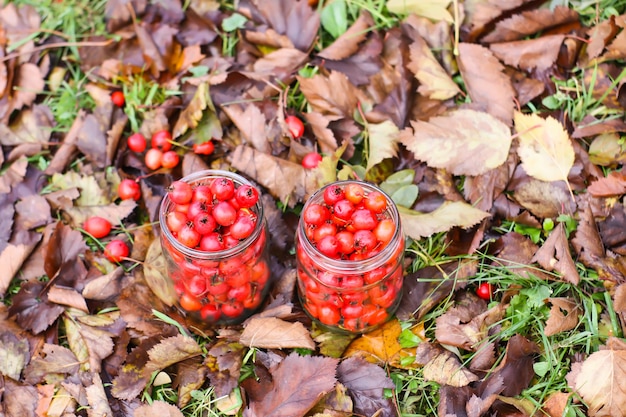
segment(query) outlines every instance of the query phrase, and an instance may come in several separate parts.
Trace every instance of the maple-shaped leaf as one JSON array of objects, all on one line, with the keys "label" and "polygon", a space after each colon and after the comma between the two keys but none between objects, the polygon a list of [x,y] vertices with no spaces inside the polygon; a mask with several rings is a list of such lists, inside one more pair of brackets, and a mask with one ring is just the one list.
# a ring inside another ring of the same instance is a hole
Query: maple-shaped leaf
[{"label": "maple-shaped leaf", "polygon": [[449,11],[447,10],[452,0],[387,0],[386,7],[390,12],[398,14],[409,14],[413,13],[419,16],[427,18],[434,21],[445,21],[451,24],[454,20]]},{"label": "maple-shaped leaf", "polygon": [[343,360],[339,365],[337,369],[337,375],[339,382],[345,386],[353,400],[354,413],[371,416],[375,415],[387,417],[397,416],[397,410],[393,401],[384,394],[384,389],[391,389],[395,388],[394,383],[380,366],[370,363],[358,357],[354,357]]},{"label": "maple-shaped leaf", "polygon": [[491,215],[488,213],[477,209],[464,202],[457,201],[453,202],[447,201],[430,213],[422,213],[399,206],[399,210],[404,233],[411,238],[418,240],[436,233],[449,230],[455,227],[468,228],[474,226]]},{"label": "maple-shaped leaf", "polygon": [[147,404],[143,404],[136,408],[134,412],[134,417],[151,417],[155,416],[164,417],[182,417],[184,416],[181,410],[177,407],[164,401],[157,400]]},{"label": "maple-shaped leaf", "polygon": [[0,374],[6,376],[15,380],[19,380],[23,369],[26,364],[30,359],[30,354],[28,342],[24,339],[20,340],[15,334],[7,330],[7,331],[0,333]]},{"label": "maple-shaped leaf", "polygon": [[582,311],[574,299],[563,297],[551,297],[546,300],[552,305],[544,330],[544,335],[549,336],[575,328],[579,322],[579,317],[582,313]]},{"label": "maple-shaped leaf", "polygon": [[481,106],[490,114],[496,117],[510,127],[513,116],[515,92],[512,85],[510,77],[504,73],[505,67],[493,55],[490,50],[478,44],[460,43],[458,47],[459,51],[458,62],[459,68],[472,102]]},{"label": "maple-shaped leaf", "polygon": [[583,400],[588,407],[589,416],[617,416],[626,415],[626,388],[622,382],[626,376],[626,345],[620,340],[612,337],[608,339],[606,347],[590,355],[582,364],[577,372],[572,371],[568,376],[569,385]]},{"label": "maple-shaped leaf", "polygon": [[466,386],[470,383],[479,379],[476,375],[463,367],[459,358],[449,351],[445,350],[438,355],[426,364],[423,369],[425,381],[433,381],[443,385],[448,385],[456,387],[461,387]]},{"label": "maple-shaped leaf", "polygon": [[571,256],[568,239],[565,232],[565,227],[563,223],[559,223],[552,231],[540,249],[534,255],[532,262],[537,262],[545,269],[549,271],[556,271],[560,273],[567,282],[577,285],[580,279],[576,266]]},{"label": "maple-shaped leaf", "polygon": [[444,168],[455,175],[480,175],[503,164],[507,158],[512,138],[508,127],[502,122],[490,114],[473,110],[461,109],[449,113],[444,116],[430,118],[428,122],[424,121],[411,121],[414,132],[411,136],[406,131],[401,134],[400,141],[414,154],[416,159],[426,162],[432,168]]},{"label": "maple-shaped leaf", "polygon": [[381,162],[385,159],[395,157],[398,152],[399,128],[391,121],[388,120],[381,123],[371,123],[367,125],[369,150],[366,169],[366,173],[377,164]]},{"label": "maple-shaped leaf", "polygon": [[407,66],[413,73],[420,84],[418,88],[418,92],[423,95],[432,99],[439,100],[447,100],[459,94],[460,90],[458,86],[439,62],[424,39],[420,35],[416,35],[413,42],[410,46],[410,61]]},{"label": "maple-shaped leaf", "polygon": [[247,323],[240,337],[239,342],[247,346],[261,348],[304,348],[314,350],[316,345],[311,338],[309,331],[299,322],[289,322],[273,317],[253,317]]},{"label": "maple-shaped leaf", "polygon": [[516,130],[519,136],[518,154],[521,159],[523,168],[530,176],[543,181],[556,181],[561,180],[566,181],[575,159],[575,153],[569,136],[562,124],[552,117],[542,118],[536,114],[524,114],[520,112],[515,112],[514,121]]},{"label": "maple-shaped leaf", "polygon": [[294,352],[289,355],[277,366],[271,370],[272,382],[265,382],[260,388],[264,393],[264,397],[257,401],[251,401],[243,413],[243,417],[302,417],[325,395],[333,389],[337,380],[335,375],[338,361],[332,358],[308,356],[303,357]]},{"label": "maple-shaped leaf", "polygon": [[43,381],[48,375],[57,374],[67,374],[72,375],[78,372],[80,364],[75,355],[68,349],[59,345],[45,343],[42,348],[41,353],[46,356],[34,356],[24,371],[24,377],[26,382],[34,385]]}]

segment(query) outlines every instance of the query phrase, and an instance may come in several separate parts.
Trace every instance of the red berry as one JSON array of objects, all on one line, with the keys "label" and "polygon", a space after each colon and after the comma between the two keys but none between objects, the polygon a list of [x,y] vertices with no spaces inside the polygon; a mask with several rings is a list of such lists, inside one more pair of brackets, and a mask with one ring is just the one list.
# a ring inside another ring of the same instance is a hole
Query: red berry
[{"label": "red berry", "polygon": [[320,252],[325,255],[333,258],[337,257],[339,249],[339,244],[336,237],[333,235],[326,235],[317,243],[317,247]]},{"label": "red berry", "polygon": [[209,213],[205,212],[196,216],[193,221],[194,223],[194,227],[198,233],[202,235],[206,235],[212,232],[217,228],[217,224],[214,218]]},{"label": "red berry", "polygon": [[233,206],[229,202],[225,201],[222,201],[215,205],[212,212],[215,220],[219,225],[224,226],[229,226],[233,224],[237,218],[237,212]]},{"label": "red berry", "polygon": [[215,148],[213,143],[211,140],[201,143],[194,143],[192,147],[194,153],[201,155],[210,155],[214,152],[214,148]]},{"label": "red berry", "polygon": [[358,184],[354,183],[348,183],[345,188],[344,191],[346,199],[353,203],[353,204],[358,205],[363,200],[364,196],[364,190],[362,186]]},{"label": "red berry", "polygon": [[367,209],[363,208],[364,209],[358,209],[353,212],[351,216],[351,224],[355,230],[372,230],[378,225],[378,221],[373,213]]},{"label": "red berry", "polygon": [[234,197],[235,193],[235,187],[234,183],[231,179],[227,178],[217,178],[213,180],[210,186],[211,192],[213,193],[214,197],[221,201],[229,200]]},{"label": "red berry", "polygon": [[303,219],[307,225],[319,226],[330,218],[330,211],[326,207],[318,203],[314,203],[309,205],[306,209],[303,214]]},{"label": "red berry", "polygon": [[180,159],[178,154],[175,151],[171,150],[163,153],[161,160],[162,166],[165,168],[173,168],[177,166],[179,162]]},{"label": "red berry", "polygon": [[172,211],[166,214],[166,224],[169,230],[173,233],[177,233],[184,227],[188,220],[186,214],[181,212],[176,211]]},{"label": "red berry", "polygon": [[129,249],[127,245],[122,241],[117,239],[111,241],[105,246],[104,253],[105,257],[111,262],[116,263],[120,262],[129,255]]},{"label": "red berry", "polygon": [[302,166],[307,169],[312,169],[317,167],[322,160],[323,159],[321,155],[319,153],[315,152],[311,152],[304,156],[302,160]]},{"label": "red berry", "polygon": [[124,106],[125,102],[124,92],[118,90],[111,93],[111,100],[112,102],[115,106],[120,107]]},{"label": "red berry", "polygon": [[304,126],[302,121],[297,117],[293,115],[290,115],[285,118],[285,122],[287,126],[290,133],[295,140],[301,138],[304,132]]},{"label": "red berry", "polygon": [[201,239],[201,235],[197,232],[193,226],[193,223],[187,224],[178,232],[177,238],[180,243],[189,248],[194,248],[200,243]]},{"label": "red berry", "polygon": [[164,152],[169,151],[172,147],[172,142],[171,144],[172,137],[171,133],[167,130],[159,130],[152,135],[151,140],[151,146]]},{"label": "red berry", "polygon": [[236,239],[241,240],[246,238],[250,236],[254,230],[256,226],[256,218],[252,216],[247,215],[243,215],[238,217],[235,221],[230,227],[230,236]]},{"label": "red berry", "polygon": [[213,196],[209,186],[207,185],[198,185],[193,188],[193,192],[192,201],[198,201],[207,203],[211,203],[213,199]]},{"label": "red berry", "polygon": [[83,224],[83,228],[86,232],[92,236],[97,239],[103,238],[109,234],[112,228],[111,223],[107,219],[97,216],[90,216]]},{"label": "red berry", "polygon": [[253,187],[249,185],[245,184],[238,188],[236,192],[235,197],[240,208],[249,208],[255,205],[259,198],[258,191]]},{"label": "red berry", "polygon": [[385,196],[381,192],[377,191],[371,191],[366,197],[364,201],[364,207],[375,213],[382,213],[387,207],[387,200]]},{"label": "red berry", "polygon": [[332,184],[327,187],[324,191],[323,197],[325,203],[329,206],[333,206],[340,200],[344,199],[344,191],[340,186],[336,184]]},{"label": "red berry", "polygon": [[172,182],[168,190],[168,195],[171,201],[178,205],[184,205],[190,203],[192,199],[193,194],[193,190],[190,184],[181,180]]},{"label": "red berry", "polygon": [[482,282],[478,287],[476,291],[476,295],[480,298],[484,300],[490,300],[492,296],[493,292],[493,288],[491,284],[486,282]]},{"label": "red berry", "polygon": [[202,214],[209,214],[209,208],[206,202],[198,201],[193,201],[189,206],[187,213],[187,218],[192,221],[198,216]]},{"label": "red berry", "polygon": [[128,178],[121,181],[118,187],[118,193],[119,197],[123,200],[133,200],[138,201],[141,197],[141,193],[139,184],[134,180]]},{"label": "red berry", "polygon": [[377,240],[382,243],[383,246],[387,245],[390,242],[394,235],[396,230],[396,227],[392,219],[386,218],[387,219],[382,219],[374,229],[373,232]]},{"label": "red berry", "polygon": [[213,252],[220,251],[224,249],[225,245],[220,234],[215,232],[203,236],[200,242],[200,248],[202,251]]},{"label": "red berry", "polygon": [[134,152],[141,153],[145,150],[147,146],[147,142],[145,137],[141,133],[137,132],[128,137],[127,141],[127,145],[130,150]]},{"label": "red berry", "polygon": [[156,170],[160,168],[162,164],[162,157],[163,153],[161,150],[154,148],[150,148],[146,153],[144,158],[146,167],[152,170]]}]

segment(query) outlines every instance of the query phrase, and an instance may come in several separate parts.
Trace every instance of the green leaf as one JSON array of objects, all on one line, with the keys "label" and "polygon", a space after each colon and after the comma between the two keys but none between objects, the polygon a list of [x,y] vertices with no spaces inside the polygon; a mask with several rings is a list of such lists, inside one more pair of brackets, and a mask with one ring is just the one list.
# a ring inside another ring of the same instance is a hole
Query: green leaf
[{"label": "green leaf", "polygon": [[409,184],[402,187],[396,191],[390,196],[393,201],[399,206],[410,208],[415,202],[418,196],[419,192],[418,186],[414,184]]},{"label": "green leaf", "polygon": [[415,176],[415,171],[412,169],[405,169],[395,173],[391,175],[384,181],[380,184],[380,188],[390,196],[404,186],[412,184]]},{"label": "green leaf", "polygon": [[222,21],[222,27],[225,32],[232,32],[238,29],[243,28],[248,19],[244,16],[238,13],[233,13],[232,15]]},{"label": "green leaf", "polygon": [[348,26],[346,5],[344,0],[335,0],[326,5],[321,11],[320,20],[323,28],[335,38],[337,38],[345,32]]}]

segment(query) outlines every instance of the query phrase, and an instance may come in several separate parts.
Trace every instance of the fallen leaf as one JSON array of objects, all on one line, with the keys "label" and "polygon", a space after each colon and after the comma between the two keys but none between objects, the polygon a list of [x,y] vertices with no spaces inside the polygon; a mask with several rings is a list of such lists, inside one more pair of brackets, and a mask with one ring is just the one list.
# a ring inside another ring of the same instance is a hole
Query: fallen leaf
[{"label": "fallen leaf", "polygon": [[337,141],[333,132],[329,127],[330,120],[321,114],[316,112],[308,112],[303,114],[304,117],[311,128],[319,146],[320,150],[323,154],[330,154],[336,151],[338,147]]},{"label": "fallen leaf", "polygon": [[526,71],[535,70],[545,70],[554,65],[557,60],[559,52],[566,35],[545,35],[535,39],[490,44],[489,48],[496,56],[506,64]]},{"label": "fallen leaf", "polygon": [[309,78],[297,77],[301,91],[314,111],[326,116],[332,121],[345,117],[352,117],[353,112],[357,109],[357,103],[367,101],[363,95],[349,80],[343,73],[336,71],[331,71],[328,77],[319,74]]},{"label": "fallen leaf", "polygon": [[609,338],[606,347],[602,350],[592,353],[583,363],[573,382],[570,381],[570,386],[583,400],[588,407],[589,417],[626,415],[626,389],[622,383],[626,366],[626,346],[616,338]]},{"label": "fallen leaf", "polygon": [[520,14],[516,14],[508,18],[496,22],[494,30],[482,38],[481,42],[489,43],[510,41],[522,39],[533,34],[562,25],[578,22],[580,17],[575,10],[564,6],[558,6],[553,9],[539,9],[524,11]]},{"label": "fallen leaf", "polygon": [[560,180],[567,181],[569,172],[574,163],[575,155],[569,136],[563,126],[555,119],[551,117],[544,119],[536,114],[524,114],[516,111],[514,118],[515,128],[519,136],[519,144],[518,153],[521,159],[524,170],[531,176],[543,181],[555,181]]},{"label": "fallen leaf", "polygon": [[398,412],[393,401],[384,394],[384,389],[393,389],[395,386],[392,380],[380,366],[368,362],[358,357],[344,359],[339,365],[337,369],[337,379],[347,388],[349,393],[353,400],[353,412],[363,415],[371,416],[375,415],[389,417],[396,417]]},{"label": "fallen leaf", "polygon": [[[445,345],[455,346],[470,351],[476,351],[478,346],[488,337],[488,332],[491,327],[502,320],[505,314],[506,306],[502,304],[498,304],[490,309],[485,311],[484,310],[486,306],[478,300],[467,300],[472,307],[468,310],[467,306],[461,305],[450,309],[436,319],[436,325],[435,336],[438,342]],[[481,310],[473,310],[478,307]]]},{"label": "fallen leaf", "polygon": [[399,210],[404,233],[411,238],[418,240],[436,233],[449,230],[455,227],[468,228],[474,226],[491,215],[475,208],[464,202],[451,202],[447,201],[430,213],[421,213],[399,206]]},{"label": "fallen leaf", "polygon": [[398,150],[399,128],[392,122],[388,120],[377,124],[371,123],[367,125],[369,150],[367,161],[366,172],[367,172],[373,167],[387,158],[391,158],[397,156]]},{"label": "fallen leaf", "polygon": [[44,291],[45,287],[43,283],[30,281],[22,285],[19,291],[13,298],[13,303],[9,310],[9,314],[16,317],[17,323],[22,327],[31,331],[35,334],[39,334],[50,327],[65,310],[62,306],[48,302],[47,297]]},{"label": "fallen leaf", "polygon": [[164,401],[156,400],[148,404],[143,404],[136,408],[133,415],[135,417],[150,417],[154,416],[165,417],[182,417],[184,416],[181,410],[175,406]]},{"label": "fallen leaf", "polygon": [[564,392],[553,392],[548,396],[543,405],[542,409],[546,412],[549,417],[562,417],[566,410],[571,394]]},{"label": "fallen leaf", "polygon": [[37,389],[33,386],[25,385],[7,378],[4,382],[3,393],[3,413],[8,417],[36,417],[36,408],[39,400]]},{"label": "fallen leaf", "polygon": [[223,110],[230,119],[237,127],[245,141],[256,150],[265,153],[271,153],[270,143],[269,142],[267,122],[265,115],[261,111],[254,103],[249,103],[243,111],[239,104],[234,104],[222,107]]},{"label": "fallen leaf", "polygon": [[239,341],[244,345],[251,347],[280,349],[287,348],[304,348],[314,350],[316,345],[311,338],[309,332],[301,322],[288,322],[277,318],[271,317],[264,318],[258,317],[253,317],[246,325],[242,333]]},{"label": "fallen leaf", "polygon": [[4,297],[6,292],[9,287],[11,282],[26,260],[32,252],[35,246],[36,242],[31,243],[33,244],[9,244],[4,248],[0,254],[0,265],[3,265],[0,269],[0,297]]},{"label": "fallen leaf", "polygon": [[626,162],[626,149],[620,140],[620,135],[614,132],[610,132],[608,133],[603,133],[593,138],[588,150],[590,162],[596,165],[607,166],[612,166]]},{"label": "fallen leaf", "polygon": [[87,325],[76,320],[77,316],[72,317],[73,314],[68,314],[63,321],[66,329],[68,344],[80,362],[82,370],[94,372],[100,372],[102,361],[112,353],[114,349],[114,344],[112,339],[114,335],[109,331]]},{"label": "fallen leaf", "polygon": [[27,383],[34,385],[43,381],[47,376],[55,374],[70,375],[74,375],[79,369],[80,364],[75,355],[67,348],[57,345],[45,343],[42,348],[41,353],[46,356],[34,356],[24,371],[24,378]]},{"label": "fallen leaf", "polygon": [[52,285],[48,291],[48,300],[53,303],[59,304],[75,308],[86,313],[88,312],[88,308],[85,300],[79,292],[73,288],[63,287],[56,285]]},{"label": "fallen leaf", "polygon": [[[499,166],[506,161],[512,139],[509,128],[499,120],[487,113],[470,110],[462,109],[451,112],[444,116],[432,117],[428,122],[422,121],[411,121],[414,133],[403,132],[400,136],[400,142],[413,152],[416,159],[424,161],[432,168],[444,168],[455,175],[479,175]],[[457,152],[461,148],[464,152]]]},{"label": "fallen leaf", "polygon": [[374,23],[371,15],[367,10],[363,9],[359,17],[347,30],[334,40],[334,42],[329,45],[317,54],[323,58],[333,60],[341,60],[346,58],[357,52],[359,49],[359,44],[366,39],[368,33],[368,29],[372,27]]},{"label": "fallen leaf", "polygon": [[413,42],[410,46],[410,61],[407,66],[413,73],[420,84],[418,88],[418,92],[423,95],[432,99],[439,100],[446,100],[455,96],[460,93],[459,87],[441,65],[429,47],[429,46],[420,35],[416,35]]},{"label": "fallen leaf", "polygon": [[531,177],[527,177],[527,179],[521,181],[511,188],[513,200],[528,210],[539,219],[548,218],[555,218],[562,214],[571,214],[576,210],[576,206],[563,182],[548,182],[535,179]]},{"label": "fallen leaf", "polygon": [[[178,300],[178,296],[174,288],[173,280],[167,275],[167,262],[161,244],[160,239],[153,239],[148,249],[144,263],[143,274],[147,284],[155,295],[164,303],[169,306],[175,305]],[[137,273],[140,274],[139,270]]]},{"label": "fallen leaf", "polygon": [[7,146],[15,146],[24,143],[36,143],[45,146],[49,143],[54,118],[48,106],[36,105],[29,109],[25,109],[19,113],[11,124],[0,123],[0,144]]},{"label": "fallen leaf", "polygon": [[587,190],[593,197],[603,197],[620,196],[626,193],[626,174],[620,171],[612,171],[605,177],[594,181],[588,186]]},{"label": "fallen leaf", "polygon": [[505,68],[493,55],[487,48],[477,44],[461,43],[457,46],[459,50],[458,63],[460,72],[472,102],[477,104],[484,108],[486,112],[497,118],[508,126],[512,125],[513,114],[515,106],[515,93],[509,76],[504,73]]},{"label": "fallen leaf", "polygon": [[212,385],[215,389],[216,395],[220,397],[227,395],[233,391],[237,386],[241,375],[241,366],[243,361],[244,351],[244,347],[241,343],[229,342],[224,340],[220,340],[209,350],[204,362],[207,369],[207,373]]},{"label": "fallen leaf", "polygon": [[0,332],[0,374],[18,381],[26,364],[30,359],[30,354],[29,345],[27,341],[23,339],[21,340],[13,333],[9,331]]},{"label": "fallen leaf", "polygon": [[575,263],[572,259],[569,247],[569,242],[565,233],[565,227],[563,223],[559,223],[552,231],[542,246],[533,257],[532,262],[537,262],[545,269],[549,271],[556,271],[560,273],[567,282],[577,285],[580,279]]},{"label": "fallen leaf", "polygon": [[442,20],[451,23],[455,20],[447,9],[452,1],[453,0],[387,0],[386,6],[389,11],[398,14],[408,14],[412,13],[429,19],[435,21],[440,21]]},{"label": "fallen leaf", "polygon": [[[102,381],[98,373],[92,371],[90,385],[85,386],[85,390],[88,403],[90,407],[90,411],[93,415],[104,416],[108,416],[113,415],[109,402],[109,400]],[[134,415],[137,416],[136,410]],[[163,416],[163,413],[158,415]]]},{"label": "fallen leaf", "polygon": [[202,354],[202,350],[198,344],[193,338],[179,334],[179,335],[162,339],[161,341],[148,351],[149,361],[147,362],[145,371],[148,375],[154,371],[164,369],[173,364]]},{"label": "fallen leaf", "polygon": [[318,30],[320,25],[320,16],[315,10],[308,5],[307,1],[297,1],[279,0],[270,2],[258,1],[254,1],[260,12],[276,32],[289,38],[295,47],[303,51],[308,51],[318,34]]},{"label": "fallen leaf", "polygon": [[335,376],[338,360],[330,358],[309,356],[304,357],[292,352],[277,367],[271,371],[272,381],[263,383],[261,387],[264,393],[263,398],[258,401],[251,401],[248,406],[243,412],[243,417],[284,417],[303,416],[325,395],[333,389],[337,380]]},{"label": "fallen leaf", "polygon": [[480,379],[471,372],[463,367],[458,357],[451,352],[445,350],[438,355],[424,366],[423,372],[425,381],[433,381],[443,385],[447,385],[457,387],[461,387],[466,386],[472,382]]},{"label": "fallen leaf", "polygon": [[562,297],[557,298],[551,297],[546,300],[552,305],[544,330],[544,334],[547,336],[551,336],[555,334],[573,329],[579,324],[579,317],[583,312],[574,299]]},{"label": "fallen leaf", "polygon": [[209,95],[209,86],[206,81],[198,86],[191,100],[185,109],[180,114],[172,130],[172,137],[176,138],[181,136],[189,130],[197,127],[203,117],[210,115],[215,119],[215,109]]}]

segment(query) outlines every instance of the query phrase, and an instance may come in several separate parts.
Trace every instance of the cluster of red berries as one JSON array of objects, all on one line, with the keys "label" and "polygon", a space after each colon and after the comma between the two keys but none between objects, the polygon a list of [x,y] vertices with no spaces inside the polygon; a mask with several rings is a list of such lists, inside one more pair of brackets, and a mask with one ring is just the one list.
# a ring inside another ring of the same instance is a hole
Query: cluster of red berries
[{"label": "cluster of red berries", "polygon": [[[105,218],[98,216],[90,216],[83,224],[83,230],[96,239],[102,239],[109,235],[112,229],[112,224]],[[128,257],[130,250],[126,243],[119,239],[110,240],[105,246],[104,251],[104,256],[111,262],[118,263]]]},{"label": "cluster of red berries", "polygon": [[[241,316],[251,312],[259,306],[266,292],[269,273],[267,258],[265,229],[261,228],[259,233],[255,234],[259,220],[259,192],[250,184],[237,184],[231,179],[224,176],[202,180],[193,184],[181,180],[173,182],[168,191],[169,203],[164,203],[165,208],[163,224],[174,239],[184,247],[179,249],[167,238],[162,239],[164,250],[168,259],[168,271],[179,297],[180,307],[188,313],[196,314],[206,322],[223,324],[238,321]],[[230,255],[220,254],[225,250],[238,247],[243,249]],[[192,254],[187,250],[200,251]]]},{"label": "cluster of red berries", "polygon": [[[315,319],[326,325],[337,327],[352,332],[367,331],[387,320],[395,310],[400,300],[403,274],[402,261],[405,241],[396,235],[397,226],[390,214],[387,197],[381,192],[369,187],[365,188],[356,181],[345,184],[331,184],[324,189],[320,197],[314,198],[306,205],[301,220],[305,236],[300,236],[297,251],[299,292],[303,307]],[[381,265],[369,268],[364,264],[347,271],[338,272],[318,256],[312,256],[305,248],[307,244],[332,261],[353,261],[365,263],[384,250],[386,261]]]}]

